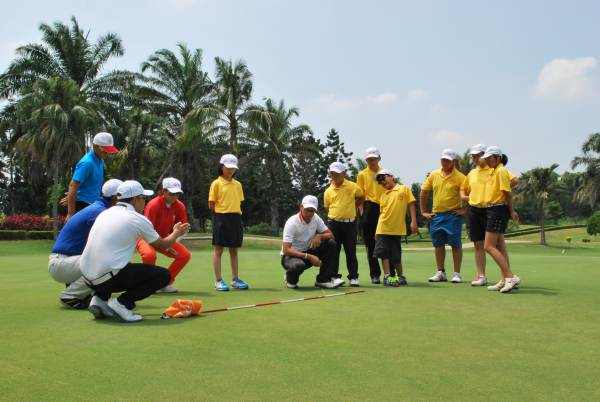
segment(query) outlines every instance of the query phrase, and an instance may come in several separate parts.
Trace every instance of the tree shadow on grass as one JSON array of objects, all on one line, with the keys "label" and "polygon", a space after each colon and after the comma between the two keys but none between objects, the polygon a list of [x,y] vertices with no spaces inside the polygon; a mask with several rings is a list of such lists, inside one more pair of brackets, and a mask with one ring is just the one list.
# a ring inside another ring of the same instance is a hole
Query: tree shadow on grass
[{"label": "tree shadow on grass", "polygon": [[562,291],[558,289],[552,289],[540,287],[525,286],[527,287],[521,287],[517,290],[513,290],[509,293],[512,295],[523,294],[535,294],[547,296],[556,296]]}]

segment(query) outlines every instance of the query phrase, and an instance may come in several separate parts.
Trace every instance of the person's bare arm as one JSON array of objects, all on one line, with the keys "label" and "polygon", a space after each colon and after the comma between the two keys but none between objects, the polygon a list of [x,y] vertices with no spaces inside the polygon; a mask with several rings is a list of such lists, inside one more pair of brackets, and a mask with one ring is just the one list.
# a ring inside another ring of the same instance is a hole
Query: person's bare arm
[{"label": "person's bare arm", "polygon": [[518,222],[519,220],[518,214],[514,211],[514,204],[513,199],[512,192],[508,191],[504,191],[504,192],[506,199],[510,212],[511,219],[515,222]]},{"label": "person's bare arm", "polygon": [[427,198],[429,191],[425,190],[421,190],[420,197],[420,203],[421,215],[430,221],[435,213],[427,213],[427,206],[426,208],[427,202]]},{"label": "person's bare arm", "polygon": [[465,190],[461,189],[460,190],[460,196],[462,200],[463,201],[468,203],[470,200],[469,196],[467,195]]},{"label": "person's bare arm", "polygon": [[519,182],[519,178],[515,177],[512,180],[511,178],[510,185],[511,189],[515,187]]},{"label": "person's bare arm", "polygon": [[213,201],[209,201],[209,209],[214,211],[215,209],[215,202]]},{"label": "person's bare arm", "polygon": [[412,202],[409,206],[411,217],[411,225],[410,227],[413,234],[418,232],[418,230],[416,212],[415,202]]},{"label": "person's bare arm", "polygon": [[314,249],[318,248],[321,242],[322,241],[331,239],[332,241],[334,238],[334,236],[332,232],[328,229],[326,230],[320,234],[316,234],[312,241],[311,248]]},{"label": "person's bare arm", "polygon": [[355,199],[355,207],[359,207],[363,205],[366,199],[366,196],[364,194],[360,197]]},{"label": "person's bare arm", "polygon": [[171,247],[176,243],[177,238],[184,235],[188,233],[190,229],[189,223],[183,224],[179,222],[174,225],[172,233],[168,237],[164,238],[160,238],[149,244],[158,251],[165,251]]},{"label": "person's bare arm", "polygon": [[309,260],[313,266],[321,266],[321,263],[318,257],[310,254],[300,252],[291,248],[292,242],[283,242],[283,251],[284,255],[297,258]]},{"label": "person's bare arm", "polygon": [[77,197],[77,192],[82,183],[74,180],[71,180],[69,187],[67,198],[68,213],[65,219],[65,224],[76,212],[75,208]]}]

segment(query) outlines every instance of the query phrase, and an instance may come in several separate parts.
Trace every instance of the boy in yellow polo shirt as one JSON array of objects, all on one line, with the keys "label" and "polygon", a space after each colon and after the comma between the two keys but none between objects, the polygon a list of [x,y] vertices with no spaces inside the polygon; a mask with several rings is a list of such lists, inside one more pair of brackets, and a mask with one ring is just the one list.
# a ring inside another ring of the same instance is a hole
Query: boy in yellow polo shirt
[{"label": "boy in yellow polo shirt", "polygon": [[[383,170],[379,165],[381,159],[380,152],[377,148],[372,147],[366,150],[365,160],[368,166],[358,174],[357,181],[357,185],[364,193],[366,198],[364,204],[359,207],[361,215],[361,225],[368,261],[371,279],[373,284],[381,284],[380,278],[381,274],[381,270],[378,259],[373,256],[375,245],[375,235],[380,213],[380,196],[385,193],[385,188],[377,184],[375,178],[377,173]],[[396,275],[393,265],[390,272],[392,277]]]},{"label": "boy in yellow polo shirt", "polygon": [[[420,196],[421,215],[431,221],[430,228],[430,234],[435,251],[436,262],[438,270],[437,274],[429,279],[430,282],[448,282],[444,266],[446,253],[445,244],[451,245],[454,265],[453,283],[461,283],[462,279],[460,274],[463,252],[461,239],[463,220],[462,216],[466,215],[467,211],[462,209],[462,201],[460,195],[460,188],[466,177],[454,168],[457,161],[456,153],[451,149],[447,149],[442,152],[441,159],[441,168],[431,173],[424,182]],[[426,205],[428,193],[433,189],[433,213],[427,213]]]},{"label": "boy in yellow polo shirt", "polygon": [[330,165],[330,175],[332,179],[332,183],[325,192],[324,197],[324,205],[328,213],[328,227],[333,234],[338,247],[337,256],[337,260],[334,266],[334,273],[333,280],[339,287],[345,283],[341,278],[339,271],[339,255],[343,244],[346,257],[346,261],[350,286],[359,286],[358,276],[358,263],[356,255],[357,228],[355,220],[356,216],[356,208],[363,204],[365,199],[364,193],[356,184],[345,179],[347,167],[341,162],[335,162]]},{"label": "boy in yellow polo shirt", "polygon": [[[401,236],[406,236],[406,210],[410,207],[412,232],[417,232],[415,198],[407,186],[395,183],[393,173],[385,168],[374,175],[372,180],[377,182],[387,191],[380,197],[381,213],[376,231],[376,242],[373,257],[381,258],[384,272],[384,286],[396,287],[402,285],[407,285],[407,281],[403,271],[401,260]],[[391,277],[391,269],[392,263],[398,275]]]}]

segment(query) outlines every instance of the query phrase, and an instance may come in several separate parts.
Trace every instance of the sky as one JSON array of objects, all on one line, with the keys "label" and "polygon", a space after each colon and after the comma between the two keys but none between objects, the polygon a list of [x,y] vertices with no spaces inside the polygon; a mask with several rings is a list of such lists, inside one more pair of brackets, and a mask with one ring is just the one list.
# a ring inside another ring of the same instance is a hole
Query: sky
[{"label": "sky", "polygon": [[439,168],[441,151],[449,147],[460,153],[479,143],[499,146],[509,157],[508,169],[517,174],[538,166],[560,165],[559,172],[571,169],[568,165],[590,133],[600,132],[600,75],[598,71],[600,26],[600,1],[455,1],[451,0],[393,1],[287,1],[207,0],[85,1],[33,1],[23,2],[4,2],[0,16],[0,70],[4,71],[14,57],[14,49],[21,44],[40,42],[39,23],[59,21],[69,24],[73,14],[92,40],[108,32],[118,33],[124,41],[125,55],[108,63],[107,68],[139,71],[140,63],[155,51],[165,48],[175,51],[178,41],[203,50],[205,71],[214,76],[214,57],[236,60],[243,58],[254,76],[254,103],[269,98],[300,108],[300,117],[293,123],[310,125],[316,137],[324,140],[328,131],[334,127],[355,158],[363,158],[365,149],[375,146],[382,152],[381,166],[390,169],[407,184],[424,181],[427,173]]}]

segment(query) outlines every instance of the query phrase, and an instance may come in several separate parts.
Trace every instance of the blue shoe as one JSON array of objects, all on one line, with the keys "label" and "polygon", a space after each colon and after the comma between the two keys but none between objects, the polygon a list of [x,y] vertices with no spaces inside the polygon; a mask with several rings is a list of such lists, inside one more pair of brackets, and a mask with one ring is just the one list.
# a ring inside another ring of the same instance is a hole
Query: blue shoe
[{"label": "blue shoe", "polygon": [[234,281],[232,281],[231,286],[234,288],[241,290],[245,290],[249,288],[248,285],[238,278]]},{"label": "blue shoe", "polygon": [[223,280],[221,280],[215,284],[215,290],[222,291],[229,291],[229,288]]}]

